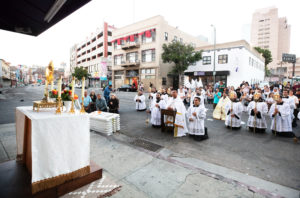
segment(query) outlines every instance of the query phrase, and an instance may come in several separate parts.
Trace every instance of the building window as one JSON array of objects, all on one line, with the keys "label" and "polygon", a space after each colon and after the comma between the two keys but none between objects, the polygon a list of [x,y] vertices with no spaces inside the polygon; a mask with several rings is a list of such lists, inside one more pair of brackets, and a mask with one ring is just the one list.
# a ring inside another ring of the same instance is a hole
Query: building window
[{"label": "building window", "polygon": [[207,65],[211,64],[211,56],[203,56],[203,60],[202,58],[203,62],[203,65]]},{"label": "building window", "polygon": [[174,36],[174,37],[173,41],[177,41],[177,36]]},{"label": "building window", "polygon": [[225,55],[219,55],[218,58],[218,64],[224,64],[228,63],[228,55],[227,54]]},{"label": "building window", "polygon": [[149,49],[151,50],[146,50],[142,51],[142,62],[151,62],[155,61],[155,49]]},{"label": "building window", "polygon": [[112,36],[112,32],[110,31],[108,31],[108,36]]},{"label": "building window", "polygon": [[166,31],[164,34],[164,40],[167,41],[168,41],[168,33]]},{"label": "building window", "polygon": [[142,69],[141,72],[142,74],[151,75],[155,75],[155,69]]},{"label": "building window", "polygon": [[126,56],[126,61],[130,63],[134,63],[138,61],[138,53],[136,52],[130,52],[132,53],[127,53]]},{"label": "building window", "polygon": [[167,83],[166,77],[163,77],[162,80],[162,85],[166,85]]},{"label": "building window", "polygon": [[123,55],[115,55],[114,58],[114,65],[121,65],[123,62]]},{"label": "building window", "polygon": [[142,36],[142,43],[148,43],[155,42],[156,36],[156,32],[154,31],[151,32],[151,37],[146,37],[146,36],[144,33]]}]

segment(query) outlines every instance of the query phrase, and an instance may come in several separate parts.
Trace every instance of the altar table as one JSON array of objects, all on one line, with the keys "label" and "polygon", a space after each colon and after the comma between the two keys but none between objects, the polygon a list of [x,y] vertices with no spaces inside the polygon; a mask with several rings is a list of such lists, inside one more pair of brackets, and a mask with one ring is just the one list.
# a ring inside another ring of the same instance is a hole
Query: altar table
[{"label": "altar table", "polygon": [[81,114],[78,112],[74,114],[64,113],[57,115],[55,113],[55,109],[42,109],[38,112],[33,111],[32,106],[16,107],[16,127],[17,149],[17,159],[22,160],[31,174],[32,177],[31,182],[32,183],[31,188],[33,194],[56,186],[73,179],[83,176],[90,172],[90,131],[89,118],[88,114]]}]

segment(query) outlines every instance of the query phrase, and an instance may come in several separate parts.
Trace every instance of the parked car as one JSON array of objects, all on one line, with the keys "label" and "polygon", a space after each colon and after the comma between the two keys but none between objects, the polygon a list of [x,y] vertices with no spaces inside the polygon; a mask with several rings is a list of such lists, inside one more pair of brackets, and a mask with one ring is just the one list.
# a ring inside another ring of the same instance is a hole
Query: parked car
[{"label": "parked car", "polygon": [[131,85],[129,84],[125,84],[127,85],[122,85],[119,89],[118,87],[118,91],[125,91],[129,92],[129,91],[133,92],[137,91],[137,89]]}]

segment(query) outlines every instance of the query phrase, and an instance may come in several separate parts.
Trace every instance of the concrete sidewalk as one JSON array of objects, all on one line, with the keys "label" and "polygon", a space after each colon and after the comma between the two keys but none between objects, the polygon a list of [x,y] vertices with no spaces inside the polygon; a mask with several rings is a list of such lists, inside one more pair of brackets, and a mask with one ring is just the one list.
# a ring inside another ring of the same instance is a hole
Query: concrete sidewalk
[{"label": "concrete sidewalk", "polygon": [[[273,183],[226,168],[193,158],[189,158],[170,151],[166,148],[162,148],[156,152],[150,151],[132,144],[133,139],[118,132],[112,136],[107,137],[91,131],[91,159],[103,168],[104,174],[111,178],[118,184],[122,185],[122,190],[111,197],[139,197],[173,197],[246,197],[299,197],[299,191],[280,185]],[[15,124],[4,124],[0,126],[0,162],[14,159],[16,155],[16,147]]]}]

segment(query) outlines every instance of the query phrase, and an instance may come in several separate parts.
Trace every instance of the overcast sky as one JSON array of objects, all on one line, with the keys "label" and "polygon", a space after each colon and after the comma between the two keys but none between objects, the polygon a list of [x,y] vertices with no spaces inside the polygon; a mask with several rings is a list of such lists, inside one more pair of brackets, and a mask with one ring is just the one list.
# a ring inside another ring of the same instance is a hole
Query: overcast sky
[{"label": "overcast sky", "polygon": [[47,65],[51,59],[56,67],[62,62],[69,64],[70,50],[71,46],[82,41],[99,27],[101,27],[104,21],[116,27],[120,27],[157,15],[162,15],[173,26],[177,26],[182,30],[192,35],[201,35],[206,36],[210,41],[212,34],[212,29],[210,25],[215,24],[217,31],[217,43],[239,40],[245,37],[245,31],[250,29],[246,24],[251,24],[252,14],[256,9],[273,6],[277,7],[279,11],[279,17],[286,16],[291,27],[291,47],[290,52],[300,56],[300,14],[299,10],[300,6],[300,1],[296,0],[209,0],[153,0],[149,1],[141,0],[94,0],[92,1],[37,37],[23,35],[21,34],[0,30],[0,58],[4,59],[14,65],[20,64],[33,65],[31,64]]}]

